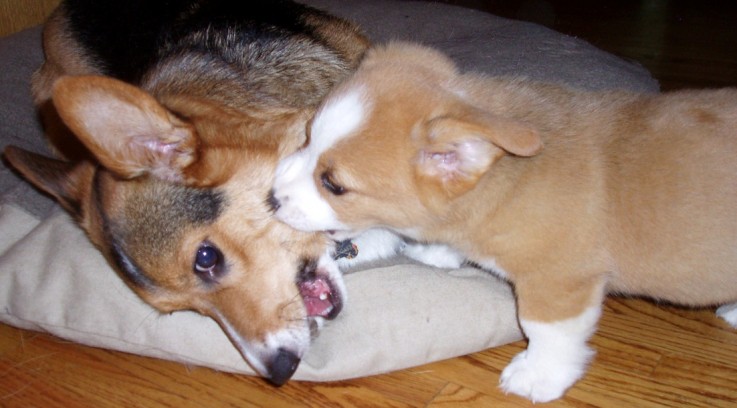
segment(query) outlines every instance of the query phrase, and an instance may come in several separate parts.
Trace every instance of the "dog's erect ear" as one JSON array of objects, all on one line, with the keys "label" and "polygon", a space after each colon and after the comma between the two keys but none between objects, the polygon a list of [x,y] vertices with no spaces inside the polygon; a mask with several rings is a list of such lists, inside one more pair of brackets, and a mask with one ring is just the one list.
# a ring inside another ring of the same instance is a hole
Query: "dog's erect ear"
[{"label": "dog's erect ear", "polygon": [[68,211],[75,217],[79,219],[81,215],[81,202],[88,194],[94,168],[90,163],[85,161],[75,164],[50,158],[12,146],[7,146],[4,151],[4,156],[8,162],[32,184],[41,190],[52,196]]},{"label": "dog's erect ear", "polygon": [[424,124],[426,145],[421,148],[417,162],[417,174],[424,178],[430,179],[437,184],[450,196],[457,196],[473,188],[478,180],[498,158],[505,154],[527,157],[536,155],[542,148],[542,142],[536,129],[517,121],[498,117],[471,107],[464,110],[461,114],[442,116],[433,119]]},{"label": "dog's erect ear", "polygon": [[142,89],[111,78],[91,76],[61,77],[54,86],[52,96],[54,104],[61,118],[105,168],[124,178],[133,178],[147,173],[169,181],[181,181],[182,170],[195,161],[197,139],[192,127],[176,117]]}]

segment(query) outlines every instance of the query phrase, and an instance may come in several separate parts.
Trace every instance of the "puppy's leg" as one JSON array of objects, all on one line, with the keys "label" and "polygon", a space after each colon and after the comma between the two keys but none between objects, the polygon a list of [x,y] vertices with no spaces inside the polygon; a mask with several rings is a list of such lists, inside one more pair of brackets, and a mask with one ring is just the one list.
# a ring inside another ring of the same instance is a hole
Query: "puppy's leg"
[{"label": "puppy's leg", "polygon": [[[405,244],[402,238],[388,230],[376,228],[368,230],[355,237],[351,238],[352,243],[356,246],[358,252],[357,256],[350,258],[342,258],[338,259],[338,264],[341,270],[345,271],[350,268],[373,261],[378,260],[387,259],[396,256],[403,248]],[[340,236],[333,239],[341,240]]]},{"label": "puppy's leg", "polygon": [[[595,353],[586,343],[594,332],[601,313],[601,305],[603,298],[603,284],[584,287],[577,285],[576,292],[558,291],[551,282],[541,282],[533,289],[529,287],[516,288],[517,292],[520,324],[528,340],[528,346],[526,350],[514,357],[510,364],[503,370],[500,381],[500,386],[505,392],[519,395],[527,398],[534,402],[547,402],[561,397],[567,389],[584,375],[588,363]],[[579,310],[574,316],[552,321],[549,316],[559,313],[568,313]],[[542,312],[532,312],[541,308],[547,308]],[[539,319],[540,315],[546,315],[545,320]],[[545,303],[541,303],[540,298],[545,299]]]},{"label": "puppy's leg", "polygon": [[[376,228],[368,230],[350,240],[358,250],[358,255],[351,258],[338,258],[339,267],[344,271],[350,268],[373,261],[391,258],[401,253],[410,258],[430,266],[453,269],[459,268],[465,262],[465,257],[455,250],[445,245],[435,244],[406,243],[402,238],[389,230]],[[340,240],[337,236],[333,238]]]},{"label": "puppy's leg", "polygon": [[410,258],[425,264],[439,268],[457,269],[464,263],[465,257],[457,251],[445,245],[433,244],[408,243],[404,248],[402,253]]},{"label": "puppy's leg", "polygon": [[716,314],[723,319],[733,327],[737,328],[737,303],[732,304],[724,305],[716,309]]}]

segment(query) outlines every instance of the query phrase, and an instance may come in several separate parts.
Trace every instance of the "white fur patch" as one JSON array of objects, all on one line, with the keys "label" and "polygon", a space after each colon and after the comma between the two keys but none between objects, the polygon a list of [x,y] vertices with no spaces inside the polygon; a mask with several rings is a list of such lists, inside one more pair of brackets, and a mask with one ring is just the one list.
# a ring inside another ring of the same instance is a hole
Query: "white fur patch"
[{"label": "white fur patch", "polygon": [[500,385],[504,392],[516,394],[527,398],[534,402],[547,402],[561,397],[567,389],[584,375],[588,363],[595,353],[586,343],[595,330],[602,309],[597,305],[588,309],[577,317],[552,323],[546,323],[524,320],[520,320],[520,324],[529,340],[527,349],[513,358],[512,362],[503,370],[500,381]]},{"label": "white fur patch", "polygon": [[277,167],[275,182],[273,186],[273,193],[280,206],[275,213],[276,218],[296,229],[304,231],[338,230],[347,229],[344,225],[338,221],[337,216],[329,204],[321,195],[313,180],[312,176],[318,159],[308,149],[304,149],[282,160]]},{"label": "white fur patch", "polygon": [[273,190],[274,198],[281,204],[275,214],[278,219],[297,229],[306,231],[343,230],[347,227],[341,223],[327,201],[323,198],[314,181],[313,176],[320,155],[340,141],[354,132],[363,122],[366,115],[367,107],[362,91],[356,89],[335,98],[331,98],[318,112],[312,123],[310,145],[282,160],[277,168]]},{"label": "white fur patch", "polygon": [[332,235],[339,240],[350,238],[353,243],[358,249],[358,256],[352,259],[342,258],[337,261],[342,270],[372,261],[391,258],[401,253],[414,260],[434,267],[448,269],[457,269],[464,263],[465,257],[457,251],[445,245],[435,244],[407,243],[402,237],[387,229],[378,228],[367,230],[356,236],[344,236],[340,233]]},{"label": "white fur patch", "polygon": [[737,328],[737,303],[732,304],[724,305],[716,309],[716,314],[723,319],[733,327]]},{"label": "white fur patch", "polygon": [[454,249],[445,245],[437,244],[425,244],[413,243],[406,245],[402,253],[408,257],[430,266],[447,269],[459,269],[465,260],[464,256]]},{"label": "white fur patch", "polygon": [[308,149],[318,156],[357,129],[363,122],[367,112],[367,108],[364,93],[359,89],[354,89],[349,92],[336,97],[330,98],[320,109],[317,113],[311,125],[311,139]]},{"label": "white fur patch", "polygon": [[365,263],[377,260],[387,259],[397,255],[401,251],[405,244],[403,239],[389,230],[377,228],[378,229],[369,229],[354,237],[344,237],[351,239],[353,243],[358,249],[358,255],[353,259],[342,258],[338,260],[339,267],[343,270]]}]

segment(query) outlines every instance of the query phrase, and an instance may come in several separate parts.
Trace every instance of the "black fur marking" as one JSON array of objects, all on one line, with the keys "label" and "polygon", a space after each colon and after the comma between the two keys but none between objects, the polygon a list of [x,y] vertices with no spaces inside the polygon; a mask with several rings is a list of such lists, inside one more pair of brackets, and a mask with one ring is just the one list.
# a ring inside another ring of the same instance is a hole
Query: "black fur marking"
[{"label": "black fur marking", "polygon": [[110,221],[106,215],[102,201],[100,181],[100,176],[101,172],[97,171],[94,176],[92,187],[92,201],[94,208],[101,220],[103,236],[106,241],[110,243],[110,256],[117,269],[135,286],[149,291],[154,289],[156,285],[127,254],[112,232]]},{"label": "black fur marking", "polygon": [[112,260],[120,271],[137,287],[142,288],[148,291],[152,291],[156,286],[152,280],[150,280],[137,264],[132,260],[121,246],[113,237],[109,237],[113,239],[110,247]]},{"label": "black fur marking", "polygon": [[[204,0],[138,0],[116,1],[84,0],[66,0],[64,4],[74,38],[91,54],[92,59],[100,63],[103,73],[129,82],[138,83],[155,62],[165,58],[167,54],[176,53],[181,46],[188,52],[193,51],[191,42],[185,39],[195,34],[214,33],[216,38],[226,38],[228,34],[238,33],[237,43],[256,43],[298,35],[311,34],[313,30],[305,24],[302,18],[305,12],[318,13],[315,9],[289,1],[278,0],[262,1]],[[218,55],[213,45],[201,44],[203,54]]]},{"label": "black fur marking", "polygon": [[[151,182],[156,184],[146,196],[142,198],[142,202],[134,205],[128,212],[139,215],[143,218],[151,218],[150,221],[164,229],[177,228],[184,224],[206,225],[215,221],[223,212],[225,205],[225,199],[223,193],[217,190],[192,188],[179,185],[160,182]],[[148,217],[140,213],[142,212],[148,213]]]}]

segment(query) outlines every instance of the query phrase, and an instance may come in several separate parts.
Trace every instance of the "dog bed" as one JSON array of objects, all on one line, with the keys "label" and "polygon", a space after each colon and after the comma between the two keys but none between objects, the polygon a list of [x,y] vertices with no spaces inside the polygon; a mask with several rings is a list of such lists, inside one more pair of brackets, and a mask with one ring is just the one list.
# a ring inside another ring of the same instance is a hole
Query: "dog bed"
[{"label": "dog bed", "polygon": [[[75,342],[235,372],[253,373],[214,321],[189,311],[162,316],[135,296],[114,273],[72,220],[48,198],[38,193],[5,166],[0,167],[0,321],[17,327],[48,332]],[[517,324],[513,295],[508,284],[476,269],[442,270],[413,264],[400,258],[389,263],[347,273],[348,300],[341,317],[325,325],[293,379],[327,381],[382,373],[466,354],[514,341],[522,337]],[[418,41],[441,49],[450,54],[463,69],[503,75],[520,75],[592,89],[617,88],[656,93],[658,84],[643,68],[606,53],[586,43],[533,24],[499,18],[479,11],[435,3],[408,1],[306,0],[308,4],[358,22],[375,43],[395,39]],[[50,155],[30,97],[30,75],[42,62],[39,27],[0,39],[0,146],[11,144]]]}]

